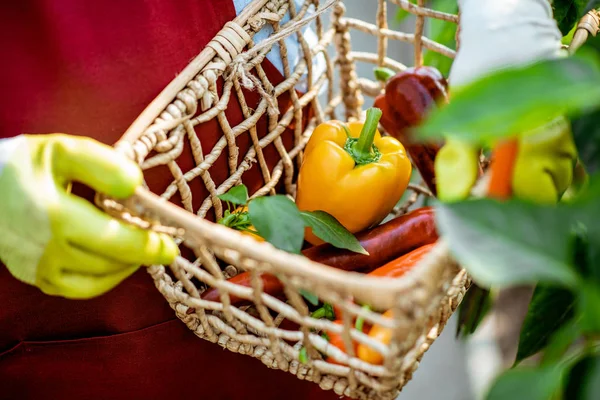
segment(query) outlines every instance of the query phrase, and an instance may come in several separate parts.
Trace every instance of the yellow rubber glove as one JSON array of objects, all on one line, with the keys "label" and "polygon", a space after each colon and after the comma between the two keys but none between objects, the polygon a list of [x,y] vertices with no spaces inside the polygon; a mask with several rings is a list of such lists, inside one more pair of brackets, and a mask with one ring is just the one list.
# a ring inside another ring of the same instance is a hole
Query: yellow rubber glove
[{"label": "yellow rubber glove", "polygon": [[[561,48],[561,34],[553,18],[550,2],[543,0],[459,0],[461,15],[460,47],[452,66],[449,79],[451,102],[453,89],[470,83],[490,73],[507,67],[523,65],[540,60],[567,56]],[[516,132],[517,148],[516,156],[511,160],[498,159],[503,167],[508,161],[512,175],[500,176],[509,190],[501,191],[521,199],[539,203],[555,203],[569,186],[576,157],[576,151],[568,123],[563,117],[532,131],[524,133]],[[439,152],[435,160],[436,180],[438,198],[444,201],[456,201],[467,198],[478,174],[479,145],[489,147],[496,153],[498,143],[467,143],[450,138]]]},{"label": "yellow rubber glove", "polygon": [[99,192],[117,198],[127,198],[142,182],[141,170],[135,164],[109,147],[87,138],[57,134],[47,135],[24,135],[0,141],[0,259],[17,279],[36,286],[47,294],[79,299],[94,297],[108,291],[130,275],[141,265],[170,264],[178,254],[178,248],[172,239],[165,235],[142,230],[113,219],[85,200],[69,193],[67,189],[72,181],[81,182]]},{"label": "yellow rubber glove", "polygon": [[553,204],[558,202],[573,180],[573,173],[577,159],[577,150],[572,135],[570,124],[564,117],[560,117],[535,130],[520,135],[518,143],[518,151],[514,166],[512,181],[513,195],[517,198],[540,204]]},{"label": "yellow rubber glove", "polygon": [[477,179],[479,171],[479,148],[472,144],[455,139],[449,138],[436,156],[434,167],[435,168],[436,186],[438,198],[443,201],[450,202],[462,200],[468,197],[471,190]]}]

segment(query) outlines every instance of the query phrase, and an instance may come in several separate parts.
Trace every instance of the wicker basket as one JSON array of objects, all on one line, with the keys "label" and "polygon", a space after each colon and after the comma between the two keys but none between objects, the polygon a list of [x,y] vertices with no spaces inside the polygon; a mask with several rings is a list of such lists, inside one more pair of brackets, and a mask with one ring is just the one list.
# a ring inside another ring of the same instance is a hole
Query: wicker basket
[{"label": "wicker basket", "polygon": [[[159,196],[143,188],[131,199],[121,203],[105,198],[98,198],[99,204],[112,214],[145,228],[166,231],[178,239],[183,247],[193,250],[195,261],[180,257],[171,267],[155,266],[148,269],[158,288],[184,323],[200,338],[216,343],[231,351],[258,358],[268,367],[283,370],[319,384],[322,389],[358,399],[392,399],[410,379],[424,353],[441,332],[448,319],[458,306],[469,284],[469,277],[451,259],[443,243],[438,244],[423,262],[403,278],[393,280],[340,271],[276,249],[268,243],[259,243],[247,236],[204,219],[209,212],[220,218],[224,210],[218,197],[243,179],[250,168],[260,169],[265,184],[252,196],[270,195],[279,187],[293,197],[295,172],[301,160],[303,148],[315,126],[322,121],[335,118],[336,109],[343,109],[346,119],[361,119],[364,96],[376,96],[383,87],[371,79],[357,76],[355,62],[366,62],[400,71],[405,66],[385,56],[389,39],[414,43],[416,64],[420,64],[422,47],[453,57],[453,51],[422,36],[425,17],[437,18],[457,23],[459,17],[423,8],[421,0],[415,5],[406,0],[371,0],[377,13],[377,25],[346,17],[342,1],[307,0],[299,12],[293,8],[293,0],[255,0],[233,21],[227,24],[198,56],[172,81],[131,126],[116,147],[141,165],[148,178],[156,166],[168,167],[173,176],[172,184]],[[282,38],[295,33],[309,21],[314,27],[320,42],[311,48],[301,41],[305,59],[291,72],[287,66],[284,81],[274,86],[268,81],[261,65],[269,48],[264,41],[255,47],[251,37],[267,23],[272,26],[284,60],[286,51]],[[378,348],[385,357],[384,365],[371,365],[330,345],[318,333],[323,330],[342,332],[347,344],[352,339]],[[344,310],[344,325],[334,325],[331,321],[311,318],[306,304],[299,294],[300,289],[309,290],[320,298]],[[384,346],[351,328],[351,318],[361,314],[367,321],[390,327],[394,331],[390,346]],[[388,3],[399,6],[417,16],[415,34],[389,30],[386,22]],[[224,134],[212,149],[203,148],[194,127],[217,120]],[[276,274],[285,284],[286,300],[280,300],[263,293],[258,275],[265,272]],[[307,79],[308,91],[299,94],[294,87],[318,54],[325,58],[326,73],[314,80]],[[377,53],[352,52],[350,35],[357,30],[377,36]],[[213,162],[224,152],[229,155],[229,178],[217,183],[211,175]],[[245,120],[231,127],[225,112],[230,99],[236,97],[243,110]],[[237,286],[225,280],[243,270],[252,272],[255,279],[252,288]],[[204,184],[209,194],[197,210],[192,207],[193,181]],[[380,313],[364,310],[350,302],[349,298],[372,305],[377,310],[394,309],[394,320],[384,319]],[[266,146],[275,146],[280,159],[274,168],[268,169],[263,153]],[[184,148],[192,150],[196,166],[185,170],[177,163]],[[220,303],[200,299],[200,293],[208,287],[218,287],[222,294]],[[253,110],[246,103],[244,86],[260,92],[262,99]],[[408,203],[395,210],[395,214],[403,213],[427,191],[411,186],[414,192]],[[253,306],[233,307],[228,300],[231,293],[253,301]],[[236,140],[245,135],[250,136],[252,145],[246,154],[239,154]],[[288,149],[282,143],[282,133],[293,124],[293,146]],[[279,109],[276,97],[289,93],[292,104],[289,109]],[[321,354],[334,355],[347,365],[325,362]],[[257,132],[256,126],[259,120],[268,122],[268,133]],[[286,319],[297,324],[299,328],[285,329],[279,325]],[[325,30],[322,12],[330,12],[331,26]],[[298,361],[301,347],[306,349],[308,360]],[[183,208],[168,202],[180,196]],[[289,22],[280,22],[287,13],[291,18]]]}]

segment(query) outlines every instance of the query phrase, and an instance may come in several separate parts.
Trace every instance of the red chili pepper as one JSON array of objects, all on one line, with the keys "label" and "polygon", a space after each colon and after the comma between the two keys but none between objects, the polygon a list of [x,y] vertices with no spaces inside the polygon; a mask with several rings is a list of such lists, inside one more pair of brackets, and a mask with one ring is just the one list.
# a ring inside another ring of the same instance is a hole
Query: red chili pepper
[{"label": "red chili pepper", "polygon": [[[337,248],[329,244],[324,244],[305,249],[302,253],[311,260],[336,268],[348,271],[370,271],[396,258],[422,246],[435,242],[438,238],[435,224],[434,211],[433,207],[423,207],[356,235],[361,244],[370,255],[365,255]],[[263,292],[275,296],[281,296],[283,288],[281,282],[274,276],[267,274],[262,274]],[[244,272],[229,279],[229,282],[246,287],[251,287],[250,272]],[[214,288],[210,288],[202,293],[201,298],[207,300],[218,302],[220,298],[218,290]],[[238,305],[249,301],[230,294],[231,304]]]},{"label": "red chili pepper", "polygon": [[421,123],[428,111],[438,103],[444,103],[448,101],[447,82],[441,73],[433,67],[422,66],[409,68],[388,79],[385,89],[385,93],[376,98],[374,106],[380,108],[383,113],[381,122],[387,133],[401,141],[412,159],[413,163],[420,173],[432,193],[436,194],[434,161],[436,155],[440,148],[440,144],[423,144],[414,142],[410,130]]}]

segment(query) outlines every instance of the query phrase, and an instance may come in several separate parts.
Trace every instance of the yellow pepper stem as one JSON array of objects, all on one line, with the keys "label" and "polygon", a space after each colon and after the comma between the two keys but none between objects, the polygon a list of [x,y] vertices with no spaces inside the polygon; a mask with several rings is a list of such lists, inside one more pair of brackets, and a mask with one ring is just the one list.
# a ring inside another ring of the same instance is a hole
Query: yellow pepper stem
[{"label": "yellow pepper stem", "polygon": [[382,111],[378,108],[369,108],[367,111],[366,120],[363,126],[358,140],[354,139],[349,139],[345,147],[354,160],[357,166],[371,163],[377,160],[380,156],[378,149],[373,144],[379,121],[382,115]]}]

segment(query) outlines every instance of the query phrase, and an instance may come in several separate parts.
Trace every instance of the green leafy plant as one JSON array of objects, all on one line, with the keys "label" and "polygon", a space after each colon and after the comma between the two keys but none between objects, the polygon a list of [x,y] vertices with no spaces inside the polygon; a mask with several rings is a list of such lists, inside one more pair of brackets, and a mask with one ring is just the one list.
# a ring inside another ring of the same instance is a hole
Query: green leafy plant
[{"label": "green leafy plant", "polygon": [[[483,291],[477,294],[471,307],[482,306],[488,299],[486,291],[522,284],[536,285],[521,332],[515,365],[498,377],[487,395],[488,400],[523,399],[544,400],[599,399],[600,394],[600,175],[598,168],[600,161],[600,45],[596,38],[572,56],[496,72],[455,91],[451,102],[433,111],[418,132],[423,139],[453,137],[483,147],[495,141],[515,137],[516,133],[539,127],[557,116],[566,116],[570,121],[579,156],[574,193],[553,205],[540,205],[517,199],[501,201],[489,199],[472,199],[451,203],[436,202],[438,229],[455,257],[468,271]],[[465,311],[461,320],[467,333],[473,332],[479,320]]]},{"label": "green leafy plant", "polygon": [[552,8],[554,17],[563,35],[567,35],[578,21],[581,15],[588,11],[587,4],[589,0],[553,0]]},{"label": "green leafy plant", "polygon": [[[429,20],[431,21],[427,21],[425,35],[429,38],[440,44],[444,45],[452,49],[456,49],[456,43],[455,39],[457,27],[455,23],[434,19]],[[449,71],[452,63],[452,59],[436,52],[429,50],[425,50],[424,55],[424,64],[437,68],[444,76],[448,76]],[[458,6],[457,0],[431,0],[427,6],[438,11],[457,14]],[[395,18],[398,23],[402,22],[412,14],[401,8],[399,8]],[[412,4],[416,4],[416,0],[410,0]]]},{"label": "green leafy plant", "polygon": [[[336,247],[363,254],[368,254],[353,234],[340,224],[335,217],[323,211],[299,211],[295,203],[285,195],[266,196],[249,199],[247,188],[242,184],[233,187],[227,192],[217,197],[227,203],[227,209],[218,223],[225,225],[234,229],[256,233],[277,248],[295,254],[300,254],[304,240],[304,232],[306,227],[310,227],[316,236],[322,240]],[[251,229],[252,225],[256,230]]]},{"label": "green leafy plant", "polygon": [[[446,46],[452,49],[456,49],[456,37],[457,25],[454,23],[435,19],[430,21],[426,31],[427,36],[436,42]],[[446,56],[431,50],[426,50],[424,54],[424,64],[437,68],[444,76],[448,76],[452,63],[452,59]],[[430,5],[432,9],[448,13],[455,14],[458,12],[458,7],[457,0],[433,0]]]}]

